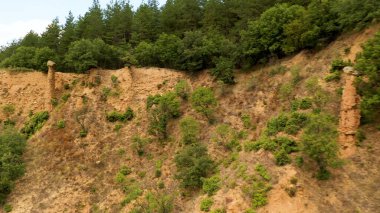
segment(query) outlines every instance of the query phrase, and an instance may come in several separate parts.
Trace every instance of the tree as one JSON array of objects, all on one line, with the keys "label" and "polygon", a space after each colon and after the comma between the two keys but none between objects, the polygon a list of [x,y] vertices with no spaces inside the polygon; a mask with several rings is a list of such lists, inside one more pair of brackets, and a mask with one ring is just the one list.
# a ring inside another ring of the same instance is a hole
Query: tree
[{"label": "tree", "polygon": [[29,31],[19,43],[20,46],[33,47],[39,47],[40,45],[40,41],[41,37],[35,32],[33,31]]},{"label": "tree", "polygon": [[63,55],[67,52],[69,47],[71,43],[77,40],[76,30],[76,26],[75,19],[71,11],[70,11],[67,18],[66,17],[66,21],[61,33],[60,43],[59,48],[59,52],[62,56]]},{"label": "tree", "polygon": [[363,52],[359,54],[356,59],[357,62],[355,66],[362,76],[359,77],[357,86],[360,94],[362,97],[361,105],[360,106],[364,121],[372,121],[376,120],[377,116],[379,115],[380,103],[380,64],[379,60],[380,56],[380,33],[377,33],[374,38],[365,43],[363,47]]},{"label": "tree", "polygon": [[337,128],[333,118],[325,114],[314,114],[310,116],[308,124],[305,126],[303,135],[301,136],[301,140],[302,150],[306,155],[316,162],[319,168],[317,175],[317,179],[328,179],[330,175],[328,167],[337,165],[338,161],[338,145],[336,141],[337,139]]},{"label": "tree", "polygon": [[57,51],[59,46],[59,40],[61,29],[59,25],[59,22],[58,18],[55,18],[50,25],[49,24],[45,31],[45,32],[42,33],[41,38],[41,42],[42,46],[47,47],[55,51]]},{"label": "tree", "polygon": [[195,30],[200,27],[200,23],[202,19],[203,14],[202,7],[202,0],[168,0],[162,9],[162,14],[161,19],[162,23],[163,31],[167,33],[173,33],[177,35],[181,36],[187,31]]},{"label": "tree", "polygon": [[48,71],[47,62],[50,60],[57,62],[58,62],[58,57],[55,51],[47,47],[42,47],[44,48],[40,48],[36,49],[34,59],[34,63],[33,61],[34,67],[37,71],[38,70],[46,72]]},{"label": "tree", "polygon": [[109,44],[116,45],[125,45],[130,39],[132,31],[132,21],[133,15],[132,8],[129,3],[124,1],[125,0],[119,1],[118,0],[109,4],[108,3],[106,10],[104,11],[105,15],[105,28],[106,30],[104,36],[105,42]]},{"label": "tree", "polygon": [[183,52],[183,43],[181,39],[174,35],[162,34],[161,34],[157,41],[155,43],[154,49],[154,53],[158,56],[159,64],[159,66],[171,68],[175,69],[180,67],[180,62],[181,56]]},{"label": "tree", "polygon": [[75,70],[75,72],[82,72],[86,71],[91,68],[100,67],[118,68],[123,65],[122,58],[122,52],[115,47],[105,44],[104,40],[98,39],[93,40],[81,39],[83,40],[76,41],[71,44],[67,53],[65,56],[65,62],[66,66]]},{"label": "tree", "polygon": [[132,43],[137,44],[141,41],[155,41],[160,33],[160,12],[158,8],[158,3],[154,0],[149,0],[148,3],[144,3],[140,5],[135,14],[133,19],[132,28],[133,31],[132,36]]},{"label": "tree", "polygon": [[89,9],[89,10],[83,17],[79,17],[79,19],[77,29],[78,36],[79,38],[90,39],[102,38],[105,32],[105,29],[103,17],[103,13],[98,0],[93,0],[93,4]]}]

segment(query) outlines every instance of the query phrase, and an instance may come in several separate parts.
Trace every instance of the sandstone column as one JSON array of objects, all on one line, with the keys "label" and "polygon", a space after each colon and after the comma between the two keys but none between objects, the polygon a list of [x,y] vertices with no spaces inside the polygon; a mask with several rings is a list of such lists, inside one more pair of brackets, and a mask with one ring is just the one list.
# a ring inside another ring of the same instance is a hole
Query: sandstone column
[{"label": "sandstone column", "polygon": [[339,140],[341,144],[346,150],[346,154],[349,155],[355,150],[356,133],[360,125],[360,111],[359,107],[360,99],[357,93],[355,85],[354,85],[357,74],[353,67],[345,67],[343,77],[344,81],[344,85],[341,103],[340,117],[339,124]]},{"label": "sandstone column", "polygon": [[49,89],[48,98],[48,102],[52,110],[52,106],[51,101],[56,98],[55,91],[55,62],[49,60],[47,63],[48,69],[48,79]]}]

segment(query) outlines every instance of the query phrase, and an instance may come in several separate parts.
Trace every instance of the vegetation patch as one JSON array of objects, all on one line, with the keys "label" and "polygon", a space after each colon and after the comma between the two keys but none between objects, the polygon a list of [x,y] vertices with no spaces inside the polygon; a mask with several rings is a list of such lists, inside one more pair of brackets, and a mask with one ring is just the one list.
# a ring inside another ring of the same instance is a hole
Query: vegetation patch
[{"label": "vegetation patch", "polygon": [[106,114],[106,117],[107,121],[111,122],[115,122],[119,121],[122,122],[129,121],[133,119],[135,115],[133,111],[129,106],[124,113],[122,113],[115,111],[110,112]]},{"label": "vegetation patch", "polygon": [[46,111],[42,112],[40,112],[36,113],[30,117],[28,121],[26,122],[24,126],[21,130],[21,133],[25,134],[28,138],[31,136],[43,127],[43,126],[49,118],[49,113]]},{"label": "vegetation patch", "polygon": [[23,175],[25,170],[24,164],[22,159],[22,155],[25,149],[26,143],[26,138],[14,129],[9,127],[0,130],[0,205],[3,205],[8,195],[14,187],[14,181]]}]

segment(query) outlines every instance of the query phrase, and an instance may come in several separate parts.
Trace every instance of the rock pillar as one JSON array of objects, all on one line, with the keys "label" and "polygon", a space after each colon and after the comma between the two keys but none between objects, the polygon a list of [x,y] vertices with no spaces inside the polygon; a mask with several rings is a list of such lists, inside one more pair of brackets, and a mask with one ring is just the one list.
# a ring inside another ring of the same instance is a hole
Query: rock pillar
[{"label": "rock pillar", "polygon": [[50,106],[52,105],[51,102],[52,100],[56,98],[55,91],[55,66],[56,66],[55,62],[49,60],[47,63],[48,69],[48,83],[49,87],[48,100]]},{"label": "rock pillar", "polygon": [[341,144],[349,152],[353,151],[355,146],[356,138],[356,133],[360,125],[360,108],[359,110],[360,99],[357,93],[355,85],[354,85],[357,74],[353,67],[345,67],[343,77],[344,81],[344,85],[341,103],[340,115],[339,126],[339,140]]}]

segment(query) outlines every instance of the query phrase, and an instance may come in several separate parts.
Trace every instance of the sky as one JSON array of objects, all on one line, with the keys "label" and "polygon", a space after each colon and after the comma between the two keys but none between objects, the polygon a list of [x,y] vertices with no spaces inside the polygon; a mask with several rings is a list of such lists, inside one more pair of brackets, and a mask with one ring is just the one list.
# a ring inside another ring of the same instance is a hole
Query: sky
[{"label": "sky", "polygon": [[[65,21],[66,17],[71,10],[75,17],[77,17],[84,14],[92,4],[93,0],[0,0],[0,46],[5,45],[15,39],[22,38],[27,33],[32,30],[38,33],[42,33],[50,22],[55,18],[58,17],[62,25]],[[135,10],[144,0],[130,0],[131,4]],[[99,1],[103,8],[112,0],[99,0]],[[159,1],[162,6],[165,0],[159,0]]]}]

